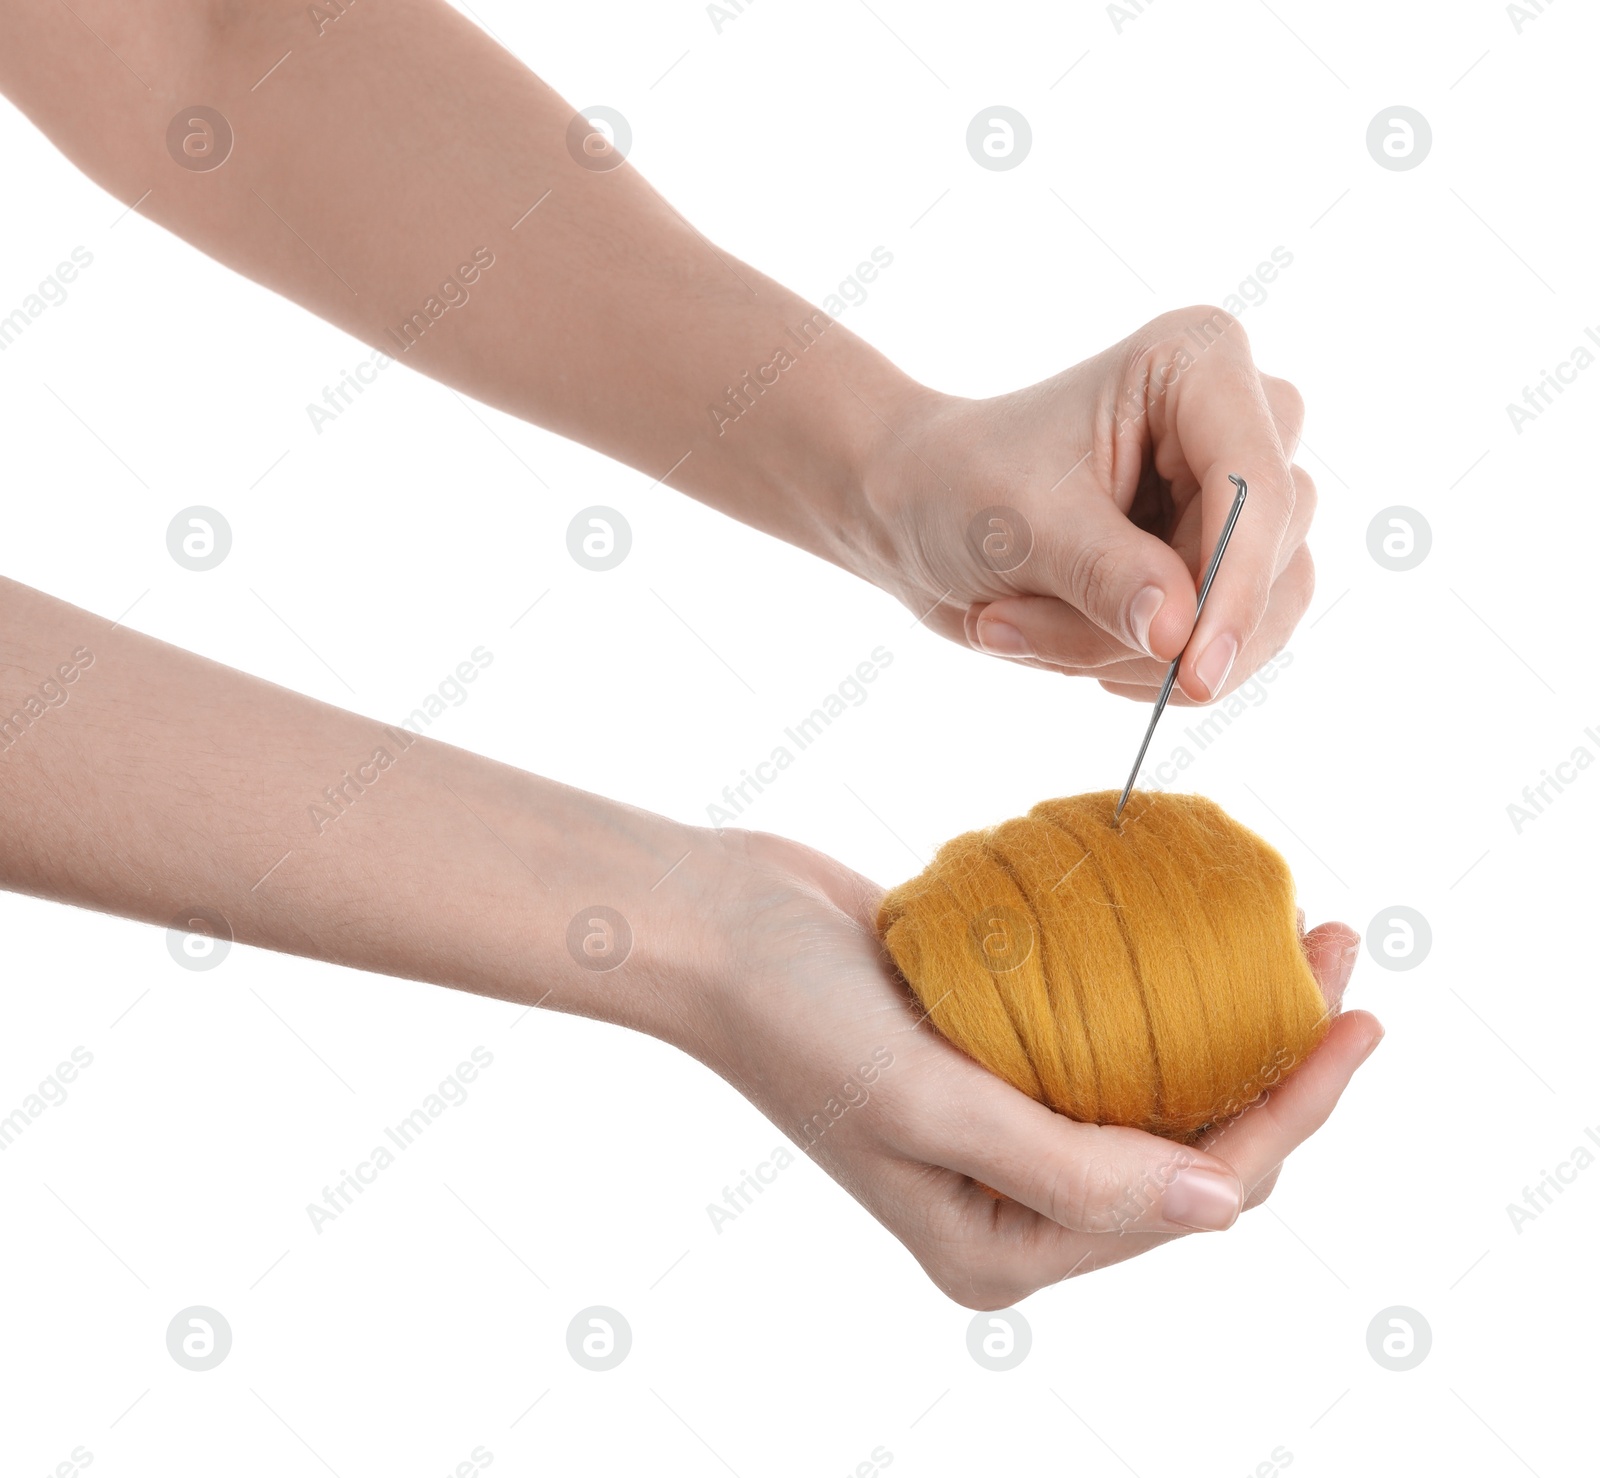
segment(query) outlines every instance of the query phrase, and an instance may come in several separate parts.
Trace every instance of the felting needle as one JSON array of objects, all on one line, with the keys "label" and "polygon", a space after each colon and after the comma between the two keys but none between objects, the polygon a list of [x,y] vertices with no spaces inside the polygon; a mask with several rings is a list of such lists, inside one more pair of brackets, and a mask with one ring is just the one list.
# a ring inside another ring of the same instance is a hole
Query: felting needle
[{"label": "felting needle", "polygon": [[[1187,649],[1187,642],[1184,649],[1171,664],[1167,672],[1142,742],[1114,814],[1114,820],[1118,819],[1129,798],[1157,725],[1170,696],[1183,656]],[[1247,483],[1240,477],[1230,474],[1229,479],[1238,490],[1221,532],[1198,594],[1194,629],[1198,629],[1199,619],[1222,557],[1247,496]]]}]

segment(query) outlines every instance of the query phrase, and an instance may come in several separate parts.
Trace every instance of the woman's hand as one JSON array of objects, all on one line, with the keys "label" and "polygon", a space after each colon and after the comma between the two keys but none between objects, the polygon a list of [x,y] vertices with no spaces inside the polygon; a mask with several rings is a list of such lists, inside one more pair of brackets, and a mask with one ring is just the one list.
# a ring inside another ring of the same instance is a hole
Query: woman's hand
[{"label": "woman's hand", "polygon": [[[1316,500],[1312,480],[1292,462],[1304,417],[1294,386],[1258,372],[1239,322],[1221,310],[1202,307],[1166,314],[1096,357],[1032,387],[984,401],[959,401],[924,391],[906,402],[881,443],[881,466],[864,494],[881,533],[876,564],[863,571],[947,637],[1029,665],[1096,677],[1111,692],[1150,701],[1171,660],[1189,644],[1174,701],[1211,701],[1246,678],[1285,642],[1312,598],[1313,567],[1305,541]],[[1193,640],[1197,575],[1213,548],[1235,494],[1230,473],[1246,478],[1250,493]]]},{"label": "woman's hand", "polygon": [[[1134,1256],[1193,1229],[1223,1229],[1269,1194],[1285,1157],[1325,1121],[1352,1075],[1383,1034],[1367,1012],[1340,1013],[1314,1055],[1268,1097],[1191,1149],[1133,1129],[1077,1124],[1021,1094],[945,1042],[924,1019],[886,961],[873,925],[881,889],[822,855],[775,836],[724,832],[734,871],[729,931],[734,944],[729,981],[699,1020],[700,1039],[680,1042],[742,1091],[903,1242],[946,1295],[971,1308],[1002,1309],[1045,1285]],[[1358,938],[1343,925],[1329,923],[1304,936],[1309,958],[1335,1012],[1354,961]]]},{"label": "woman's hand", "polygon": [[[134,13],[116,0],[83,0],[70,14],[49,5],[0,9],[0,88],[90,174],[171,231],[409,365],[489,404],[552,429],[883,586],[944,635],[1011,659],[1097,678],[1112,692],[1148,700],[1194,627],[1195,577],[1233,498],[1230,472],[1248,479],[1251,495],[1180,673],[1177,701],[1212,701],[1282,646],[1310,600],[1312,483],[1292,462],[1303,412],[1294,388],[1257,372],[1243,329],[1222,309],[1194,308],[1166,314],[1094,358],[1033,387],[977,402],[927,391],[833,317],[841,300],[825,294],[821,309],[710,244],[564,101],[443,0],[397,0],[371,11],[358,7],[261,89],[262,58],[283,55],[307,29],[303,6],[284,0],[229,7],[151,0]],[[172,97],[124,87],[126,68],[185,81],[181,89],[249,128],[251,144],[205,172],[171,167]],[[433,325],[418,303],[437,283],[446,303],[490,303]],[[893,263],[886,251],[855,267],[857,287]],[[314,225],[315,253],[283,229],[285,220]],[[397,73],[431,79],[416,95],[391,85]],[[595,241],[629,242],[626,253],[595,252]]]}]

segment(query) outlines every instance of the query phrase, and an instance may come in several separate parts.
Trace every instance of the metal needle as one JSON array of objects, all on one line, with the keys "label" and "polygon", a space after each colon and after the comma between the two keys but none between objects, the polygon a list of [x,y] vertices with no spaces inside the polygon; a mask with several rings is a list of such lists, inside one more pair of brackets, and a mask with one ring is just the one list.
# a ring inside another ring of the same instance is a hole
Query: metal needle
[{"label": "metal needle", "polygon": [[[1117,820],[1128,800],[1158,723],[1170,696],[1183,657],[1188,645],[1171,664],[1167,672],[1142,742],[1114,814]],[[1247,485],[1244,479],[1230,474],[1229,479],[1239,490],[1224,524],[1198,594],[1194,630],[1198,629],[1199,619],[1222,557],[1247,496]]]}]

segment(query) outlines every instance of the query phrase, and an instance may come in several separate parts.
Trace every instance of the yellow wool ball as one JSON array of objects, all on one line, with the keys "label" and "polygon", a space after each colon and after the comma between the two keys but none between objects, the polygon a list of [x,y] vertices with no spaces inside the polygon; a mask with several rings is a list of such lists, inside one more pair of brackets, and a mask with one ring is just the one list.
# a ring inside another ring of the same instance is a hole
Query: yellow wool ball
[{"label": "yellow wool ball", "polygon": [[1300,944],[1292,877],[1281,854],[1214,804],[1198,796],[1135,792],[1117,821],[1116,791],[1041,801],[1026,816],[948,841],[925,872],[885,895],[877,922],[890,955],[935,1026],[948,1040],[1012,1085],[1062,1114],[1084,1122],[1127,1125],[1181,1141],[1238,1112],[1294,1069],[1322,1039],[1330,1013]]}]

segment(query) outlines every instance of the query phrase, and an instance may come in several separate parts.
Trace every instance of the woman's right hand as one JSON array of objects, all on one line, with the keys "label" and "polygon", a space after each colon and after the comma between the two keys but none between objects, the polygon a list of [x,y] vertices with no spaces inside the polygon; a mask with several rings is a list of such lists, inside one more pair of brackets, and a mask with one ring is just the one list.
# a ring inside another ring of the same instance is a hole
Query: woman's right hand
[{"label": "woman's right hand", "polygon": [[[903,1242],[946,1295],[971,1309],[1003,1309],[1047,1284],[1123,1260],[1193,1230],[1221,1230],[1268,1196],[1284,1159],[1326,1120],[1354,1072],[1382,1037],[1382,1027],[1365,1011],[1338,1013],[1318,1050],[1267,1097],[1190,1149],[1135,1129],[1078,1124],[1020,1093],[951,1046],[926,1021],[889,963],[874,929],[880,888],[822,854],[775,836],[729,831],[720,835],[734,878],[725,899],[729,964],[686,1048],[734,1084]],[[1304,937],[1309,959],[1335,1013],[1354,962],[1356,935],[1343,925],[1329,923]]]}]

